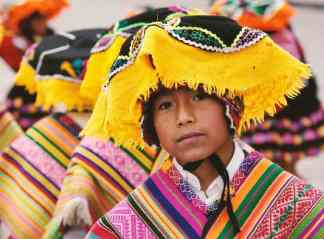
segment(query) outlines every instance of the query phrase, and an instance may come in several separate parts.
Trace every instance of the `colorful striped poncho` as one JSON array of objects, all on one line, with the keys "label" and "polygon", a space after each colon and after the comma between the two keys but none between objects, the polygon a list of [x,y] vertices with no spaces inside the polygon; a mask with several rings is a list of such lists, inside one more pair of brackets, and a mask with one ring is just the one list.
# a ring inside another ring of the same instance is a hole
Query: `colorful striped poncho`
[{"label": "colorful striped poncho", "polygon": [[104,141],[89,137],[85,137],[75,151],[68,169],[55,211],[55,215],[48,226],[45,234],[43,238],[62,238],[70,226],[90,226],[107,211],[124,199],[127,195],[148,178],[150,174],[168,155],[162,151],[156,150],[150,147],[146,147],[142,150],[138,149],[128,149],[116,147],[111,141]]},{"label": "colorful striped poncho", "polygon": [[13,117],[5,108],[5,107],[0,106],[0,151],[4,150],[6,146],[7,146],[20,135],[24,132],[22,130],[20,127]]},{"label": "colorful striped poncho", "polygon": [[[324,238],[323,215],[324,199],[321,191],[305,183],[254,151],[250,151],[231,181],[233,209],[238,220],[241,231],[236,236],[226,210],[222,210],[215,220],[204,238],[214,239],[219,238],[275,238],[279,239],[294,238]],[[103,217],[93,226],[86,239],[116,238],[133,239],[164,238],[202,238],[204,228],[207,222],[207,206],[201,202],[189,183],[184,180],[171,162],[167,161],[160,170],[155,173],[142,185],[135,190],[131,194]]]},{"label": "colorful striped poncho", "polygon": [[46,226],[52,216],[59,192],[62,185],[66,169],[72,155],[74,148],[78,145],[79,141],[78,135],[80,131],[80,127],[71,118],[64,114],[54,114],[41,120],[10,144],[2,153],[0,157],[0,217],[2,226],[8,230],[13,238],[26,239],[39,239],[43,233]]}]

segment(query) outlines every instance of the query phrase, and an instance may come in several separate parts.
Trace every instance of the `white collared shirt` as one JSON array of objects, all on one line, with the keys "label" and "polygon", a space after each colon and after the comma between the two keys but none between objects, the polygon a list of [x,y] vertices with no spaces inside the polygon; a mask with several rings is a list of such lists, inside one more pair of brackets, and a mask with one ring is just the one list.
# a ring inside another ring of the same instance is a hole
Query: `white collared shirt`
[{"label": "white collared shirt", "polygon": [[[199,180],[195,175],[190,172],[186,170],[173,158],[173,163],[176,168],[185,180],[192,186],[195,192],[203,202],[210,206],[216,201],[220,199],[224,185],[222,178],[219,176],[214,179],[208,187],[205,193],[201,188]],[[234,140],[234,153],[232,158],[226,168],[228,172],[231,181],[236,171],[239,169],[240,165],[244,159],[244,153],[239,143]]]}]

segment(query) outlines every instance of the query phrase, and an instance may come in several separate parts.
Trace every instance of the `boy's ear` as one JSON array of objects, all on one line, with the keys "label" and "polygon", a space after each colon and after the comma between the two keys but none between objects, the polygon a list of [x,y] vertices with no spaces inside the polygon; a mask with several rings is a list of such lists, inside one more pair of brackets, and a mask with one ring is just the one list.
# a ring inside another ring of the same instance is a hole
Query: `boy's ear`
[{"label": "boy's ear", "polygon": [[235,136],[235,131],[236,131],[234,127],[234,122],[229,113],[227,108],[224,104],[222,104],[224,109],[224,116],[226,123],[229,134],[233,137]]}]

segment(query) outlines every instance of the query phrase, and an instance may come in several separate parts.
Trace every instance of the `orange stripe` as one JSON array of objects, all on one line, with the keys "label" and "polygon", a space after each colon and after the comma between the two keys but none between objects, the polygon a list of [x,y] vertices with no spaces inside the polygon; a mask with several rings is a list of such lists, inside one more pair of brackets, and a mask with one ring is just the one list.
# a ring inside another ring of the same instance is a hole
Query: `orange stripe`
[{"label": "orange stripe", "polygon": [[[38,182],[51,193],[51,194],[56,195],[60,192],[59,188],[48,179],[44,176],[43,176],[39,170],[35,168],[30,164],[22,157],[10,148],[9,148],[6,153],[7,153],[10,159],[6,159],[8,158],[3,156],[9,164],[10,165],[14,165],[12,166],[18,170],[16,171],[20,173],[19,174],[23,175],[23,178],[28,178],[27,182],[33,183],[31,184],[35,186],[37,185],[35,183],[34,185],[34,180]],[[32,179],[29,179],[28,175],[31,175]],[[17,167],[14,162],[15,162],[19,165]],[[4,168],[2,165],[0,167]],[[19,169],[21,167],[23,170]],[[27,172],[28,174],[24,173]]]},{"label": "orange stripe", "polygon": [[267,208],[271,202],[277,195],[279,191],[291,176],[287,173],[281,173],[271,185],[266,192],[262,197],[257,205],[253,210],[248,218],[242,228],[244,232],[250,233],[250,229],[251,231],[257,223],[256,223],[261,217],[264,213],[264,212]]},{"label": "orange stripe", "polygon": [[[145,144],[146,145],[144,145],[142,150],[148,155],[152,158],[156,158],[158,155],[158,151],[154,148]],[[130,148],[131,150],[133,149],[131,148]],[[136,151],[138,151],[137,149]]]},{"label": "orange stripe", "polygon": [[311,237],[308,236],[312,233],[313,233],[313,231],[316,227],[317,226],[322,222],[323,222],[324,218],[324,215],[321,215],[320,219],[313,225],[312,226],[308,231],[303,238],[307,239]]},{"label": "orange stripe", "polygon": [[[167,222],[169,221],[164,221],[166,220],[162,217],[159,216],[164,214],[159,211],[155,210],[154,206],[147,198],[147,197],[146,193],[142,187],[140,187],[138,191],[142,196],[143,199],[146,203],[143,205],[149,206],[158,219],[165,225],[169,225],[171,224]],[[177,232],[173,230],[172,231],[173,227],[166,227],[174,234],[172,235],[176,235],[180,233],[178,232],[177,234]],[[152,198],[151,199],[152,201]],[[157,205],[156,206],[157,208]]]},{"label": "orange stripe", "polygon": [[105,187],[105,189],[111,196],[113,200],[117,203],[125,198],[128,195],[126,195],[122,192],[118,190],[119,189],[113,191],[112,189],[116,188],[114,184],[111,183],[99,174],[92,170],[92,168],[87,165],[87,164],[80,160],[79,159],[78,164],[79,164],[87,170],[93,173],[97,179],[103,183]]},{"label": "orange stripe", "polygon": [[[62,137],[62,138],[57,136],[57,132],[54,132],[50,130],[44,126],[40,127],[35,128],[39,130],[52,142],[48,142],[47,139],[44,139],[44,137],[43,135],[39,134],[39,132],[35,131],[34,130],[34,134],[37,134],[37,136],[41,137],[41,141],[40,139],[36,140],[41,143],[45,140],[47,142],[45,143],[49,144],[53,145],[53,147],[56,148],[55,145],[56,146],[62,149],[64,153],[69,154],[71,154],[73,150],[73,147],[69,147],[68,143],[66,144],[64,143],[66,139],[66,137]],[[56,129],[59,131],[60,131],[60,129]],[[34,139],[33,135],[32,136]],[[75,145],[77,145],[76,143]]]},{"label": "orange stripe", "polygon": [[103,213],[104,213],[109,210],[106,208],[111,208],[117,203],[113,201],[113,206],[111,202],[109,202],[107,206],[107,201],[108,201],[104,196],[103,189],[102,189],[96,185],[94,181],[89,182],[88,178],[87,178],[83,176],[73,176],[73,180],[68,182],[69,187],[65,185],[65,188],[69,188],[78,189],[82,188],[82,191],[79,190],[75,191],[68,189],[70,190],[63,191],[61,192],[59,201],[57,207],[58,209],[61,205],[63,210],[64,204],[73,199],[73,198],[80,197],[80,195],[85,198],[96,207]]},{"label": "orange stripe", "polygon": [[[8,171],[4,168],[0,168],[0,172],[1,171],[13,180],[16,184],[18,188],[19,188],[25,193],[33,200],[50,216],[51,216],[53,212],[52,212],[56,202],[51,200],[52,199],[48,197],[32,183],[27,179],[26,180],[26,184],[28,183],[28,187],[33,187],[35,191],[39,193],[40,194],[45,195],[43,196],[49,200],[46,203],[41,200],[40,201],[35,198],[32,194],[25,190],[27,185],[22,185],[16,179],[15,180],[16,176],[15,174],[12,174],[11,170]],[[15,165],[11,164],[11,162],[6,160],[7,159],[2,158],[3,161],[3,159],[14,168],[16,168],[16,174],[22,175],[19,177],[25,178],[25,175],[20,172],[19,169],[17,169]]]},{"label": "orange stripe", "polygon": [[[170,225],[170,222],[165,220],[165,218],[159,216],[162,215],[164,214],[159,211],[155,210],[154,206],[157,207],[159,206],[157,205],[155,205],[149,202],[149,199],[148,201],[147,196],[145,190],[144,191],[143,187],[140,187],[138,191],[142,196],[142,197],[146,203],[145,205],[149,206],[158,219],[163,222],[164,225]],[[173,229],[173,227],[167,227],[173,234],[171,235],[176,235],[180,233],[179,231],[175,231],[171,229]],[[153,201],[153,199],[149,197],[152,201]]]},{"label": "orange stripe", "polygon": [[[48,137],[55,142],[56,145],[60,147],[65,149],[64,151],[69,154],[71,154],[74,149],[74,147],[69,147],[69,144],[68,144],[64,141],[68,141],[70,144],[71,145],[76,145],[80,142],[79,141],[75,136],[71,135],[67,129],[63,128],[64,127],[58,124],[58,123],[51,119],[52,120],[48,120],[45,122],[41,122],[43,123],[34,128],[37,128],[42,130],[45,134]],[[56,136],[56,132],[54,132],[47,127],[46,124],[50,125],[57,130],[61,132],[60,133],[64,135],[64,140],[61,139]]]},{"label": "orange stripe", "polygon": [[[32,238],[36,238],[41,235],[44,229],[41,225],[37,224],[32,220],[31,221],[29,217],[26,217],[24,213],[21,213],[22,211],[18,206],[10,203],[5,203],[7,210],[3,208],[4,209],[2,214],[3,220],[6,224],[7,223],[10,228],[10,230],[15,232],[19,234],[16,235],[22,238],[27,238],[26,232],[29,236],[33,235]],[[30,224],[30,226],[26,224],[27,220]],[[15,226],[15,229],[12,228],[12,226]],[[10,199],[4,199],[6,200],[4,201],[8,200]],[[32,226],[33,228],[29,227]],[[11,213],[14,212],[16,213]]]},{"label": "orange stripe", "polygon": [[[251,190],[255,184],[272,163],[272,162],[266,159],[261,159],[257,164],[248,176],[237,192],[232,198],[233,210],[236,211],[245,198],[246,196]],[[209,232],[208,233],[206,238],[218,238],[221,233],[229,220],[229,218],[226,209],[223,209],[221,213]]]},{"label": "orange stripe", "polygon": [[53,127],[57,127],[60,128],[62,132],[67,138],[71,140],[70,143],[73,144],[77,144],[79,143],[79,139],[78,139],[72,134],[71,134],[69,130],[68,130],[58,122],[55,120],[51,118],[49,118],[49,124],[55,126]]}]

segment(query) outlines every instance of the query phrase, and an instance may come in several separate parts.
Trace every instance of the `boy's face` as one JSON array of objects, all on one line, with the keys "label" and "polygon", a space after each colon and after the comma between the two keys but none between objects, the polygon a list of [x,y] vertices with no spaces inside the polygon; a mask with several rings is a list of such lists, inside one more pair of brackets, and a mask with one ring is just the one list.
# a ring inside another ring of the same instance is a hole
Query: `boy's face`
[{"label": "boy's face", "polygon": [[192,91],[186,88],[181,88],[176,90],[163,90],[153,102],[153,121],[156,133],[158,137],[160,144],[171,156],[176,157],[177,161],[183,165],[187,163],[208,158],[211,154],[216,153],[227,141],[232,139],[228,129],[224,115],[224,107],[214,98],[200,91]]},{"label": "boy's face", "polygon": [[32,20],[31,25],[35,35],[41,36],[45,36],[46,35],[47,27],[47,19],[45,17],[41,16],[38,17]]}]

